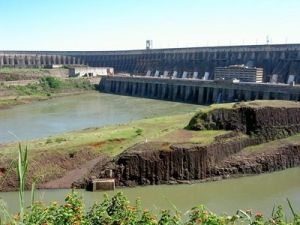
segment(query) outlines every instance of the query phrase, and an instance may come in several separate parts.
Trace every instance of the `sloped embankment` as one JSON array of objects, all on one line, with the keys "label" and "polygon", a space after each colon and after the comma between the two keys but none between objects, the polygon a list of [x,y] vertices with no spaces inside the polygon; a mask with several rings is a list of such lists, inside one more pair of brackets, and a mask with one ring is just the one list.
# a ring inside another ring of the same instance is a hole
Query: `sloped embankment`
[{"label": "sloped embankment", "polygon": [[[93,171],[93,175],[100,177],[115,177],[117,186],[129,186],[150,184],[177,183],[184,183],[199,180],[207,180],[225,178],[232,176],[239,176],[247,174],[255,174],[273,171],[290,167],[300,165],[300,143],[288,144],[281,146],[273,146],[270,151],[258,151],[254,154],[244,154],[244,150],[251,146],[256,146],[266,142],[281,138],[285,138],[300,132],[300,103],[280,101],[256,101],[248,103],[226,105],[197,113],[190,121],[188,128],[193,130],[216,129],[232,130],[232,132],[216,137],[214,142],[206,145],[196,144],[142,143],[131,147],[101,168]],[[87,178],[85,185],[89,182]]]}]

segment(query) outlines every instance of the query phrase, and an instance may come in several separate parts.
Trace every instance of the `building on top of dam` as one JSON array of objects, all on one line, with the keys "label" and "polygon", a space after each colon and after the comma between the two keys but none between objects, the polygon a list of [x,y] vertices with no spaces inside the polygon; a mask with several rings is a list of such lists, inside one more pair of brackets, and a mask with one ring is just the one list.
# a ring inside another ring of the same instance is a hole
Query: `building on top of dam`
[{"label": "building on top of dam", "polygon": [[263,80],[263,69],[261,68],[250,68],[244,65],[230,65],[232,66],[224,67],[217,67],[215,68],[214,77],[215,80],[220,80],[224,79],[225,80],[229,80],[238,79],[239,81],[246,82],[250,82],[261,83]]},{"label": "building on top of dam", "polygon": [[272,75],[277,74],[277,83],[287,83],[290,75],[294,75],[294,81],[300,84],[300,44],[283,44],[271,45],[266,45],[229,46],[209,47],[185,48],[161,49],[125,50],[121,51],[0,51],[0,67],[6,66],[17,67],[43,67],[46,65],[58,64],[71,65],[86,65],[92,67],[113,67],[115,73],[127,73],[146,76],[149,70],[151,76],[167,76],[179,78],[185,78],[206,79],[214,80],[215,67],[225,67],[230,65],[243,64],[253,67],[263,68],[263,82],[270,82]]}]

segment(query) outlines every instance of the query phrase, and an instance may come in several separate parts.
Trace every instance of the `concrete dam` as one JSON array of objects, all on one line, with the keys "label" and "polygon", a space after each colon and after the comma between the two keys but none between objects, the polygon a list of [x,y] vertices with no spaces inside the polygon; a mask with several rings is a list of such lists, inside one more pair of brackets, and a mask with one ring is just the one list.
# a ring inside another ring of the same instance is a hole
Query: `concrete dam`
[{"label": "concrete dam", "polygon": [[273,100],[275,99],[300,101],[300,85],[291,86],[286,84],[251,83],[234,83],[227,81],[207,81],[196,79],[175,79],[165,78],[143,77],[108,76],[106,76],[101,78],[99,88],[101,92],[132,96],[149,98],[173,101],[177,101],[196,104],[207,104],[227,102],[244,101],[260,99],[269,100]]},{"label": "concrete dam", "polygon": [[209,79],[214,79],[214,67],[242,64],[253,67],[260,67],[264,69],[263,82],[270,82],[270,77],[274,74],[278,74],[278,82],[282,83],[286,83],[289,75],[295,75],[295,82],[300,84],[300,44],[280,44],[278,45],[260,45],[238,46],[205,47],[185,48],[161,49],[135,50],[113,51],[0,51],[0,67],[5,67],[9,66],[16,67],[41,67],[54,64],[75,65],[82,64],[90,66],[109,67],[113,67],[116,73],[127,73],[141,75],[146,75],[147,72],[151,76],[158,71],[161,74],[165,72],[171,74],[175,71],[178,72],[177,78],[181,78],[184,73],[194,73],[197,78],[201,79],[205,73],[209,74]]}]

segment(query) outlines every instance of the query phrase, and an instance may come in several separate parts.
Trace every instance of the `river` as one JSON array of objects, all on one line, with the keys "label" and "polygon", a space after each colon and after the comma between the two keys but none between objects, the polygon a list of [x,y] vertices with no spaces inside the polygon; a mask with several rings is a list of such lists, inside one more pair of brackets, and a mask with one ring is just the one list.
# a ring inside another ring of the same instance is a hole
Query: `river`
[{"label": "river", "polygon": [[[284,170],[269,174],[225,180],[215,182],[201,183],[189,185],[168,185],[152,186],[118,189],[107,193],[111,196],[118,191],[122,191],[129,199],[133,204],[136,198],[140,197],[142,202],[142,206],[156,212],[160,209],[173,209],[174,204],[183,214],[191,208],[200,204],[204,204],[210,210],[219,213],[235,213],[237,209],[250,209],[270,215],[274,205],[283,205],[288,212],[288,208],[286,198],[290,200],[297,211],[300,212],[300,167]],[[56,201],[61,202],[71,190],[38,190],[36,194],[37,199],[46,202]],[[81,190],[77,190],[84,199],[85,204],[88,208],[95,202],[100,202],[103,198],[104,192],[88,192]],[[0,193],[0,197],[7,201],[10,212],[16,212],[18,208],[18,192],[7,192],[5,193]],[[28,202],[30,198],[30,192],[26,192]]]},{"label": "river", "polygon": [[56,98],[45,101],[35,102],[31,104],[19,105],[9,109],[4,110],[0,110],[0,143],[4,143],[18,140],[29,140],[48,136],[64,132],[92,127],[115,124],[128,122],[149,117],[162,116],[178,114],[194,111],[200,107],[196,105],[171,102],[122,96],[99,93],[93,93],[71,96]]},{"label": "river", "polygon": [[[26,105],[20,105],[10,109],[0,111],[0,143],[15,141],[15,137],[8,132],[14,133],[21,140],[28,140],[51,135],[67,131],[111,124],[122,123],[147,117],[161,116],[195,111],[200,106],[178,103],[121,96],[96,93],[58,98]],[[155,211],[159,208],[172,208],[173,204],[181,211],[185,212],[192,207],[203,203],[211,210],[220,213],[224,212],[233,213],[238,209],[253,209],[270,214],[274,204],[282,204],[287,207],[286,198],[290,199],[296,209],[300,212],[300,167],[270,174],[213,182],[188,185],[166,185],[129,188],[121,189],[132,202],[138,197],[141,197],[143,206]],[[70,190],[38,190],[36,195],[38,199],[46,202],[62,200]],[[18,208],[18,192],[7,192],[0,195],[8,204],[9,212],[16,212]],[[90,207],[94,201],[102,201],[104,192],[87,192],[79,189],[80,194],[83,195],[86,206]],[[27,192],[27,200],[31,193]],[[117,191],[108,193],[111,195]]]}]

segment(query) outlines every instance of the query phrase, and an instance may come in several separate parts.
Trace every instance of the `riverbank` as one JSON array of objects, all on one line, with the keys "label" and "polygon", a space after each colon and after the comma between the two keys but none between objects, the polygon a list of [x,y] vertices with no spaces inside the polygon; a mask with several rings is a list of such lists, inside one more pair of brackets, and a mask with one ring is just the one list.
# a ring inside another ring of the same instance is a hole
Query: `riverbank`
[{"label": "riverbank", "polygon": [[[90,160],[99,157],[99,161],[107,157],[111,158],[119,154],[129,147],[139,143],[154,141],[158,140],[173,141],[176,135],[178,141],[200,143],[198,142],[208,143],[213,141],[214,136],[225,133],[227,131],[209,131],[202,132],[186,131],[183,127],[187,124],[193,113],[187,114],[153,118],[136,121],[129,123],[103,127],[99,128],[90,128],[79,131],[70,132],[50,137],[27,142],[31,163],[28,173],[28,188],[33,178],[40,178],[40,184],[63,177],[66,173],[84,166]],[[7,177],[0,187],[2,191],[15,190],[17,186],[16,177],[13,172],[9,173],[9,167],[11,160],[17,156],[17,143],[9,143],[0,146],[1,152],[1,164],[2,178]],[[66,188],[71,187],[63,183],[55,188]]]},{"label": "riverbank", "polygon": [[0,85],[0,109],[6,109],[15,106],[15,105],[26,104],[36,101],[40,101],[58,97],[76,94],[86,93],[86,92],[95,90],[95,85],[92,85],[89,80],[85,79],[70,79],[72,78],[64,79],[49,76],[45,76],[38,80],[34,80],[29,82],[24,85],[17,84],[11,85],[10,82],[2,82]]},{"label": "riverbank", "polygon": [[[29,189],[32,179],[37,179],[39,188],[68,188],[72,185],[84,188],[92,176],[102,177],[112,158],[117,163],[122,161],[125,171],[130,171],[132,180],[128,179],[126,174],[118,173],[120,167],[112,168],[118,176],[117,184],[123,186],[130,186],[139,184],[180,183],[189,183],[208,180],[215,180],[239,176],[258,174],[264,172],[269,172],[299,165],[300,161],[299,156],[300,137],[297,131],[289,133],[285,136],[277,137],[282,139],[266,142],[266,138],[260,139],[241,130],[237,131],[222,129],[206,129],[200,130],[196,123],[204,120],[198,119],[200,114],[188,113],[187,114],[145,119],[128,123],[109,126],[90,128],[78,131],[65,133],[27,142],[31,162],[28,173],[27,185]],[[16,174],[10,170],[11,162],[16,156],[17,143],[1,144],[1,174],[2,182],[1,191],[16,190],[17,186]],[[201,112],[212,112],[214,108],[230,109],[234,104],[212,106]],[[298,103],[286,102],[280,104],[288,104],[289,108],[294,110],[293,105],[298,107]],[[193,120],[196,130],[186,129],[187,125],[191,126]],[[146,177],[134,176],[135,173],[150,176]],[[170,168],[173,168],[173,175],[170,175]],[[295,118],[299,119],[298,114],[293,114]],[[296,127],[290,124],[292,130]],[[284,107],[277,102],[277,106]],[[212,113],[216,116],[221,114]],[[211,120],[208,124],[212,125]]]}]

